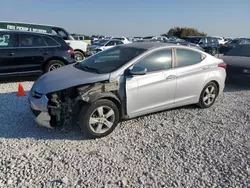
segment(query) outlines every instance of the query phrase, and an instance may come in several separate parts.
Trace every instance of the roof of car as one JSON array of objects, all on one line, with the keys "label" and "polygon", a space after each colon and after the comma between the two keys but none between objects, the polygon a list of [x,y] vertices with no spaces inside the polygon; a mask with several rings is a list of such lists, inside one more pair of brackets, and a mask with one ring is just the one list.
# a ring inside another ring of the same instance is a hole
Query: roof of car
[{"label": "roof of car", "polygon": [[56,36],[58,35],[47,33],[35,32],[29,31],[15,30],[1,29],[0,30],[1,31],[5,31],[11,33],[17,33],[32,34],[36,34],[47,35],[52,36]]},{"label": "roof of car", "polygon": [[132,43],[124,44],[124,46],[129,47],[139,48],[148,50],[148,49],[161,47],[174,46],[178,46],[180,45],[172,44],[157,42],[134,42],[136,43]]}]

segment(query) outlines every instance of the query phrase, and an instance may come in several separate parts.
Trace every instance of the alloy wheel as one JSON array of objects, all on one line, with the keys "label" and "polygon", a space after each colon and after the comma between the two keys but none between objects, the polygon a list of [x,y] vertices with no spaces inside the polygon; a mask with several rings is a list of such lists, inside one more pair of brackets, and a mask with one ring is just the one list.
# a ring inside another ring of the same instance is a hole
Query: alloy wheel
[{"label": "alloy wheel", "polygon": [[216,90],[214,86],[211,85],[207,87],[204,93],[203,100],[203,101],[207,106],[214,102],[214,101],[216,97]]},{"label": "alloy wheel", "polygon": [[59,63],[53,63],[48,69],[48,71],[52,71],[61,67],[63,66]]},{"label": "alloy wheel", "polygon": [[94,110],[94,111],[91,115],[89,121],[89,126],[90,128],[93,132],[98,134],[102,134],[108,131],[114,125],[115,119],[115,113],[110,107],[106,106],[101,106]]}]

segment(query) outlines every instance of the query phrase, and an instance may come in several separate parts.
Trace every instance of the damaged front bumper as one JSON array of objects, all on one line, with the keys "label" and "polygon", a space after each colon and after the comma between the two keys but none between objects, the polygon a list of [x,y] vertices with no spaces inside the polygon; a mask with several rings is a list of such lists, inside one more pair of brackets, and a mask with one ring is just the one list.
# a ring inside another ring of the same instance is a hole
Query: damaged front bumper
[{"label": "damaged front bumper", "polygon": [[49,128],[53,128],[50,123],[51,119],[51,117],[48,112],[48,101],[49,101],[46,95],[42,95],[40,98],[36,97],[34,97],[31,95],[29,95],[28,99],[30,106],[31,111],[33,115],[35,121],[38,125],[43,126]]}]

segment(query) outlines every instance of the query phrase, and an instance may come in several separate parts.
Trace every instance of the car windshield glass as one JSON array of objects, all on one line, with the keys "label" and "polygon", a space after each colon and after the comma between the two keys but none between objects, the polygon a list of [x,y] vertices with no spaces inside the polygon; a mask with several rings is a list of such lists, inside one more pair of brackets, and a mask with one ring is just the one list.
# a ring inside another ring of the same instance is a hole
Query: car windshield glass
[{"label": "car windshield glass", "polygon": [[150,36],[146,37],[143,37],[143,39],[152,39],[153,37],[154,36]]},{"label": "car windshield glass", "polygon": [[91,72],[102,73],[109,73],[116,70],[125,64],[145,51],[147,51],[144,49],[129,47],[120,46],[116,46],[114,47],[98,53],[88,58],[87,58],[83,61],[76,64],[75,66],[80,69]]},{"label": "car windshield glass", "polygon": [[230,50],[226,53],[224,54],[227,56],[239,56],[250,57],[250,45],[239,45],[235,47]]},{"label": "car windshield glass", "polygon": [[242,40],[236,39],[230,41],[226,44],[239,44],[241,41]]},{"label": "car windshield glass", "polygon": [[99,41],[93,44],[100,46],[104,46],[109,40],[102,40],[100,41]]},{"label": "car windshield glass", "polygon": [[201,38],[195,37],[192,38],[190,37],[191,38],[187,37],[183,39],[185,40],[192,43],[197,43],[195,44],[199,43],[199,42]]}]

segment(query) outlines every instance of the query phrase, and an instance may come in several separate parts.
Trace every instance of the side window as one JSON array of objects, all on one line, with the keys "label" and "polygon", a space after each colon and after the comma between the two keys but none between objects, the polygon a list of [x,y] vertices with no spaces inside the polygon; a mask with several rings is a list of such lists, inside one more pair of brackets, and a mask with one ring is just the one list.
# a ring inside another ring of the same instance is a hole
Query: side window
[{"label": "side window", "polygon": [[79,37],[80,40],[84,40],[84,37],[80,36],[82,37]]},{"label": "side window", "polygon": [[213,42],[212,38],[208,37],[207,39],[207,43],[212,43]]},{"label": "side window", "polygon": [[48,47],[49,46],[58,46],[59,44],[59,43],[50,37],[46,36],[43,37]]},{"label": "side window", "polygon": [[19,47],[39,47],[46,46],[45,42],[42,37],[38,35],[26,34],[20,34],[19,37]]},{"label": "side window", "polygon": [[113,41],[108,42],[105,46],[114,46],[115,44],[115,42]]},{"label": "side window", "polygon": [[15,34],[7,33],[0,33],[0,48],[13,47],[15,47],[16,41],[16,36]]},{"label": "side window", "polygon": [[119,45],[124,43],[120,41],[116,41],[116,45]]},{"label": "side window", "polygon": [[178,67],[182,67],[195,64],[199,63],[202,59],[201,58],[201,54],[197,52],[191,50],[183,49],[178,49],[177,47],[176,51],[177,61],[177,65]]},{"label": "side window", "polygon": [[150,72],[164,70],[172,68],[172,49],[168,49],[166,50],[162,50],[154,52],[151,54],[147,56],[141,60],[137,63],[136,62],[135,67],[142,67],[146,68],[148,72]]}]

